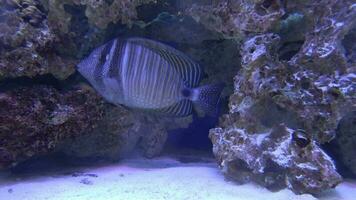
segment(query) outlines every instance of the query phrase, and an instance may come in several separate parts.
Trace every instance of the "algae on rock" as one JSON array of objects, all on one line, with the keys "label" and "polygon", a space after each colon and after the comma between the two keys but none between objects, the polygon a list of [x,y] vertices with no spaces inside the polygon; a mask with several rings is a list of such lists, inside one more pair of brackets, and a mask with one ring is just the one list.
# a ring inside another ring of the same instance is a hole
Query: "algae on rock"
[{"label": "algae on rock", "polygon": [[[219,127],[210,131],[210,137],[214,146],[214,152],[219,164],[227,175],[243,182],[247,180],[255,181],[271,189],[278,189],[287,187],[298,193],[309,193],[316,194],[336,186],[341,180],[332,160],[319,146],[339,137],[336,132],[337,127],[343,117],[348,113],[355,111],[356,79],[354,61],[349,59],[352,46],[343,44],[345,36],[352,38],[356,14],[355,7],[348,1],[323,1],[319,3],[303,2],[286,2],[281,9],[286,11],[288,17],[284,19],[280,18],[276,27],[269,26],[269,29],[259,29],[262,33],[250,31],[243,31],[247,36],[241,47],[242,68],[234,79],[234,93],[230,97],[229,106],[231,111],[220,119]],[[305,24],[304,31],[297,30],[301,22]],[[260,1],[278,5],[279,1]],[[341,154],[349,159],[348,153],[343,149]],[[349,137],[349,133],[344,133],[341,137]],[[221,31],[217,25],[216,30]],[[355,155],[351,160],[356,159]]]},{"label": "algae on rock", "polygon": [[54,151],[55,148],[63,139],[76,137],[95,127],[97,122],[102,118],[103,108],[101,98],[95,94],[93,90],[84,88],[76,88],[68,91],[62,92],[52,87],[42,85],[33,87],[21,87],[13,90],[0,93],[0,169],[16,165],[20,162],[35,156],[43,155]]}]

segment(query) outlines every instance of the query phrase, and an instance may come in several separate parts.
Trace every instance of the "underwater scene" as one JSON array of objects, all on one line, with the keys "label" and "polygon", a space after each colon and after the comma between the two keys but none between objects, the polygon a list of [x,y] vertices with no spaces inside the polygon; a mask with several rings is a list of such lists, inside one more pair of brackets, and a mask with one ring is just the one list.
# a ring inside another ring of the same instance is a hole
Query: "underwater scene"
[{"label": "underwater scene", "polygon": [[0,200],[356,200],[356,2],[352,0],[0,0]]}]

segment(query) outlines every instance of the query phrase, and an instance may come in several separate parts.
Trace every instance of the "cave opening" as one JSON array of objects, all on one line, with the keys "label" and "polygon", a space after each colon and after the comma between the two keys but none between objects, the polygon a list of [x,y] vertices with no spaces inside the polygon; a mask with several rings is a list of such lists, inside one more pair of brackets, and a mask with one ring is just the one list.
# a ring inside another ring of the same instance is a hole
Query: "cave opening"
[{"label": "cave opening", "polygon": [[163,155],[172,155],[177,156],[181,159],[188,159],[189,156],[196,159],[203,159],[201,157],[207,157],[211,158],[213,156],[212,151],[212,143],[209,137],[209,130],[217,126],[218,122],[219,115],[212,116],[208,116],[200,117],[194,114],[193,115],[193,120],[191,124],[186,128],[181,128],[169,131],[168,133],[168,137],[163,150]]},{"label": "cave opening", "polygon": [[356,133],[355,135],[356,127],[356,111],[352,111],[350,112],[346,112],[338,123],[336,131],[336,138],[327,143],[323,144],[323,148],[334,160],[339,173],[346,178],[356,178],[356,175],[354,174],[355,168],[355,163],[353,159],[352,159],[356,152],[356,150],[354,147],[354,142],[356,139]]}]

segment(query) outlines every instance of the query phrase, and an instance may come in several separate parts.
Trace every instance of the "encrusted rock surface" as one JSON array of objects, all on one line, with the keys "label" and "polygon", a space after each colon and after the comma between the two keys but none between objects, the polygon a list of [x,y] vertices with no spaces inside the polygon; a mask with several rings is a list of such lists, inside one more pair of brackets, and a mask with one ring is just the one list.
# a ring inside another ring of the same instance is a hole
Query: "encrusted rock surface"
[{"label": "encrusted rock surface", "polygon": [[278,0],[237,1],[221,0],[219,1],[206,1],[205,3],[195,4],[191,7],[186,9],[185,13],[192,16],[197,21],[205,25],[209,29],[213,30],[228,36],[240,37],[252,32],[253,33],[259,33],[268,31],[278,24],[279,21],[285,12],[282,2]]},{"label": "encrusted rock surface", "polygon": [[[228,176],[243,182],[253,180],[271,189],[278,189],[287,187],[298,193],[309,193],[316,194],[333,187],[341,182],[341,177],[336,170],[333,162],[327,154],[320,148],[320,144],[326,143],[337,137],[336,130],[340,121],[346,114],[356,110],[356,81],[354,51],[355,46],[344,42],[354,37],[356,7],[349,1],[323,1],[317,4],[304,2],[296,3],[286,3],[283,8],[292,13],[276,27],[272,28],[275,33],[252,34],[243,41],[240,53],[242,57],[242,69],[234,79],[234,94],[230,96],[229,107],[231,111],[220,119],[219,127],[210,131],[210,136],[214,146],[214,153],[220,165]],[[338,138],[341,142],[346,138],[350,139],[350,143],[340,152],[350,165],[356,158],[352,153],[351,144],[356,145],[347,131]],[[299,24],[304,24],[303,32],[298,31]],[[315,21],[315,15],[320,17]],[[279,2],[277,1],[263,1],[267,2]]]},{"label": "encrusted rock surface", "polygon": [[176,119],[171,119],[159,117],[149,114],[128,110],[125,108],[106,104],[105,106],[103,118],[98,122],[96,127],[92,130],[86,131],[86,133],[74,138],[69,138],[61,142],[56,150],[56,151],[63,152],[68,155],[80,158],[100,158],[112,160],[118,160],[126,156],[131,153],[136,149],[146,157],[153,157],[160,154],[167,138],[168,131],[172,129],[187,127],[192,120],[191,117]]},{"label": "encrusted rock surface", "polygon": [[[124,0],[116,1],[94,0],[65,0],[63,1],[49,1],[47,6],[49,11],[49,23],[60,29],[64,32],[68,32],[70,28],[70,22],[72,18],[71,14],[66,11],[66,6],[81,6],[85,7],[85,15],[88,19],[89,23],[101,29],[105,29],[109,23],[113,23],[132,24],[133,20],[137,19],[137,14],[136,7],[144,4],[151,3],[155,3],[155,0]],[[62,21],[58,21],[58,19],[62,19]]]},{"label": "encrusted rock surface", "polygon": [[102,116],[103,110],[101,99],[93,90],[79,88],[63,92],[49,86],[37,86],[33,87],[23,87],[0,93],[0,169],[6,167],[12,166],[31,157],[48,153],[54,150],[59,142],[67,138],[72,138],[82,134],[86,131],[93,129]]},{"label": "encrusted rock surface", "polygon": [[0,2],[0,80],[7,78],[14,78],[24,76],[33,77],[37,75],[50,74],[54,75],[57,79],[64,79],[75,72],[75,66],[78,61],[78,56],[81,56],[93,47],[105,41],[106,27],[110,24],[132,24],[132,20],[137,19],[136,6],[155,1],[149,0],[143,1],[139,0],[129,1],[110,1],[82,0],[47,1],[33,0],[6,0]]},{"label": "encrusted rock surface", "polygon": [[266,187],[271,190],[278,190],[286,187],[299,194],[304,193],[309,193],[316,194],[334,187],[343,180],[337,172],[332,159],[320,148],[316,142],[306,136],[304,132],[287,128],[284,124],[277,125],[266,132],[257,132],[249,131],[247,127],[241,126],[245,122],[237,116],[232,120],[230,116],[226,116],[226,121],[233,120],[235,124],[227,124],[226,127],[211,129],[210,137],[214,144],[213,151],[224,173],[229,177],[241,183],[245,183],[250,181],[254,181]]},{"label": "encrusted rock surface", "polygon": [[192,117],[181,118],[172,120],[150,114],[131,111],[124,108],[104,103],[103,99],[92,89],[86,86],[78,86],[74,89],[61,91],[50,86],[34,86],[22,87],[0,93],[0,169],[13,166],[34,156],[39,156],[54,152],[62,152],[69,156],[80,158],[100,158],[114,160],[122,158],[137,148],[147,157],[157,156],[161,152],[167,138],[168,130],[186,127],[192,122]]},{"label": "encrusted rock surface", "polygon": [[243,63],[243,70],[240,75],[235,77],[235,92],[230,99],[230,104],[231,112],[238,112],[244,116],[258,119],[263,126],[269,127],[282,122],[292,128],[303,129],[314,139],[321,143],[330,141],[335,135],[336,128],[339,121],[347,109],[352,109],[355,98],[356,87],[353,83],[356,77],[352,71],[343,71],[348,66],[343,62],[337,64],[338,67],[334,73],[327,74],[319,71],[319,67],[314,71],[309,69],[303,65],[296,64],[292,61],[288,62],[279,61],[277,51],[280,39],[278,34],[270,34],[258,35],[246,41],[242,47]]},{"label": "encrusted rock surface", "polygon": [[81,158],[104,158],[112,160],[117,160],[127,153],[133,150],[140,137],[139,129],[141,129],[142,123],[135,119],[134,115],[126,109],[122,107],[113,106],[105,103],[104,107],[103,118],[97,123],[96,128],[90,130],[86,130],[84,135],[64,140],[57,146],[56,151],[65,153],[66,155]]},{"label": "encrusted rock surface", "polygon": [[50,73],[59,78],[65,78],[74,72],[74,67],[75,65],[71,59],[63,59],[56,54],[56,48],[54,44],[56,39],[56,37],[49,27],[43,9],[37,1],[1,1],[0,4],[0,60],[0,80],[6,78],[11,78],[23,76],[27,76],[31,77],[42,74]]}]

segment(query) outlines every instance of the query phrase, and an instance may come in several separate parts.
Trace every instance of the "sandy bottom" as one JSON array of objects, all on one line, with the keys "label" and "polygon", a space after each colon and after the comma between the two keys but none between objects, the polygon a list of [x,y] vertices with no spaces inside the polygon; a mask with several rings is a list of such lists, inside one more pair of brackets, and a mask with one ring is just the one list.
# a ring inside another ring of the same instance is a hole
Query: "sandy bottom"
[{"label": "sandy bottom", "polygon": [[90,168],[73,169],[69,172],[57,172],[53,174],[19,177],[14,178],[13,176],[2,177],[0,181],[0,200],[159,200],[163,199],[172,200],[278,200],[309,200],[313,199],[332,200],[356,200],[356,182],[349,181],[339,185],[336,189],[326,192],[317,198],[310,195],[296,195],[289,190],[284,190],[277,192],[271,192],[263,188],[253,184],[238,185],[232,182],[226,181],[221,173],[213,162],[202,162],[182,163],[170,158],[161,158],[150,160],[140,158],[138,159],[129,159],[113,165]]}]

